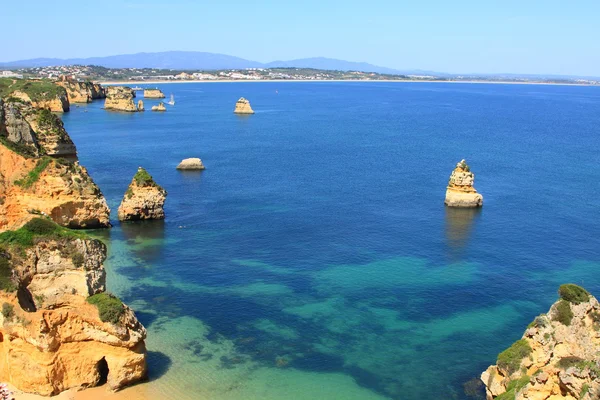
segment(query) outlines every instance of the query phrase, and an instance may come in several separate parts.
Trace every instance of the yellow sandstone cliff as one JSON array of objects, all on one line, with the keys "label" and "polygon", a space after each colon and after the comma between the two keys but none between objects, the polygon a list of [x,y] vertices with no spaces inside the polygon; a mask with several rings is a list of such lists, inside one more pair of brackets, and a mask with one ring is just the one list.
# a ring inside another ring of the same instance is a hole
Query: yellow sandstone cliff
[{"label": "yellow sandstone cliff", "polygon": [[166,190],[157,184],[144,168],[139,167],[126,192],[118,209],[118,220],[125,221],[156,219],[165,219],[164,206],[167,194]]},{"label": "yellow sandstone cliff", "polygon": [[101,85],[90,82],[61,81],[60,81],[56,83],[65,89],[70,103],[90,103],[96,99],[102,99],[106,97],[105,90]]},{"label": "yellow sandstone cliff", "polygon": [[106,88],[106,98],[104,108],[108,110],[130,112],[136,112],[139,110],[134,103],[135,93],[131,88],[123,86],[110,86]]},{"label": "yellow sandstone cliff", "polygon": [[552,306],[547,314],[540,315],[528,326],[522,338],[498,356],[497,364],[489,367],[480,377],[485,385],[487,399],[544,400],[591,400],[600,398],[600,305],[597,300],[581,287],[571,284],[560,286],[559,293],[561,299]]},{"label": "yellow sandstone cliff", "polygon": [[145,328],[140,324],[132,311],[115,297],[105,293],[105,272],[102,264],[106,257],[106,247],[99,241],[61,227],[46,219],[36,218],[16,232],[6,232],[0,235],[0,381],[8,381],[22,391],[49,396],[74,387],[91,387],[105,381],[113,391],[144,378],[146,374]]},{"label": "yellow sandstone cliff", "polygon": [[235,110],[234,108],[234,113],[239,114],[254,114],[254,112],[250,105],[249,101],[243,97],[236,102]]},{"label": "yellow sandstone cliff", "polygon": [[165,96],[163,92],[159,89],[157,88],[153,88],[155,89],[144,89],[143,94],[144,98],[154,98],[156,99],[165,98]]}]

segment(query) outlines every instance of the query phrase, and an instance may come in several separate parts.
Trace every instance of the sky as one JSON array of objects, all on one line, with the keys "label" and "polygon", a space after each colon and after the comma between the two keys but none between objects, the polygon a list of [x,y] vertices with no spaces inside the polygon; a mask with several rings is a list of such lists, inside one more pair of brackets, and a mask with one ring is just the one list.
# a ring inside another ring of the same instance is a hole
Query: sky
[{"label": "sky", "polygon": [[0,8],[3,36],[0,61],[11,61],[41,57],[72,58],[176,50],[214,52],[262,62],[310,57],[326,57],[370,63],[397,69],[418,69],[452,73],[504,73],[600,76],[600,0],[501,0],[421,0],[417,1],[389,0],[354,1],[326,0],[278,1],[250,0],[207,1],[201,0],[145,0],[62,1],[32,0],[26,2],[3,0]]}]

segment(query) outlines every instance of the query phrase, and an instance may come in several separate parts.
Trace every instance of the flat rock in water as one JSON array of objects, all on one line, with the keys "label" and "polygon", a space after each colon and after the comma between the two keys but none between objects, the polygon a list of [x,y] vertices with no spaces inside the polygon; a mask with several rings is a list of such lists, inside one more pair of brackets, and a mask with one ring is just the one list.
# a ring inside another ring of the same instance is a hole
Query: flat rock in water
[{"label": "flat rock in water", "polygon": [[181,161],[179,165],[177,167],[178,170],[204,170],[205,168],[200,158],[189,158]]}]

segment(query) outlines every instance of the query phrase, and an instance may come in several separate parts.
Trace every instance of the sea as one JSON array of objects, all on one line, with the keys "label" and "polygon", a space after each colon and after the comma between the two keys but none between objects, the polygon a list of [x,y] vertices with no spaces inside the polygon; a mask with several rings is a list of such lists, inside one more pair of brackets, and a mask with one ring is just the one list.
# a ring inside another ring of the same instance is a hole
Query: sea
[{"label": "sea", "polygon": [[[109,254],[106,263],[108,289],[129,304],[148,331],[149,382],[143,384],[160,398],[225,400],[318,399],[482,399],[478,376],[497,359],[497,354],[521,337],[528,323],[556,302],[558,285],[571,281],[600,296],[600,87],[543,85],[382,82],[255,82],[251,83],[198,83],[141,85],[159,88],[177,101],[164,112],[119,113],[104,110],[102,101],[76,106],[62,117],[66,128],[77,146],[80,159],[104,194],[112,211],[112,229],[93,233],[107,244]],[[138,166],[144,167],[168,192],[165,221],[119,223],[115,212]],[[452,169],[465,158],[475,175],[475,187],[484,197],[483,209],[452,209],[444,206],[445,189]],[[203,172],[176,171],[177,163],[188,157],[200,157],[207,168]],[[233,113],[235,102],[242,96],[250,100],[256,114],[242,117]],[[159,100],[144,99],[147,110]]]}]

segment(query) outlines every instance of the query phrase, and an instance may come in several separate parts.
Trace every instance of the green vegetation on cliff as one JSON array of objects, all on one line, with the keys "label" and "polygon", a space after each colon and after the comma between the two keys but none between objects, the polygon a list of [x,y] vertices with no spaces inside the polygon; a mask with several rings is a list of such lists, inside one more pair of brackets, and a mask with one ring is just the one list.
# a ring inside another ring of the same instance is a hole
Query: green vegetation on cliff
[{"label": "green vegetation on cliff", "polygon": [[20,186],[25,189],[28,189],[39,180],[40,175],[48,166],[53,160],[51,157],[45,156],[39,160],[33,170],[28,173],[25,177],[14,182],[15,185]]},{"label": "green vegetation on cliff", "polygon": [[8,292],[12,292],[16,290],[16,286],[12,280],[12,270],[9,259],[9,255],[4,253],[0,248],[0,289]]},{"label": "green vegetation on cliff", "polygon": [[528,375],[524,375],[517,379],[512,380],[508,383],[506,392],[503,393],[495,398],[495,400],[515,400],[516,394],[530,382],[530,378]]},{"label": "green vegetation on cliff", "polygon": [[6,97],[17,90],[25,93],[30,97],[32,101],[37,101],[50,100],[62,95],[66,97],[66,92],[64,88],[57,85],[48,79],[33,80],[6,78],[0,78],[0,97]]},{"label": "green vegetation on cliff", "polygon": [[573,284],[564,284],[559,287],[559,294],[560,298],[564,300],[574,304],[578,304],[589,301],[590,293],[581,287],[577,285]]},{"label": "green vegetation on cliff", "polygon": [[524,339],[520,339],[512,344],[509,348],[500,353],[498,357],[497,362],[498,367],[504,370],[508,371],[509,375],[510,375],[519,369],[522,360],[530,355],[532,351],[532,349],[528,342]]},{"label": "green vegetation on cliff", "polygon": [[137,172],[134,176],[134,178],[133,178],[138,186],[155,186],[157,185],[150,174],[144,169],[145,168],[140,167]]},{"label": "green vegetation on cliff", "polygon": [[561,323],[566,326],[570,326],[572,319],[574,316],[569,302],[563,299],[561,299],[557,305],[555,312],[552,319]]},{"label": "green vegetation on cliff", "polygon": [[49,219],[41,218],[34,218],[28,222],[18,230],[0,233],[0,247],[9,247],[16,246],[22,248],[32,247],[35,243],[35,240],[44,238],[57,240],[64,239],[86,239],[88,236],[83,233],[71,230],[60,226]]},{"label": "green vegetation on cliff", "polygon": [[116,324],[120,321],[122,315],[124,314],[125,310],[123,303],[117,297],[110,293],[102,293],[96,294],[87,298],[87,302],[96,306],[98,310],[101,321]]},{"label": "green vegetation on cliff", "polygon": [[56,115],[49,110],[45,109],[38,109],[37,112],[36,121],[38,125],[38,129],[36,131],[37,137],[51,135],[56,136],[61,139],[64,139],[69,136],[66,134],[62,120]]}]

